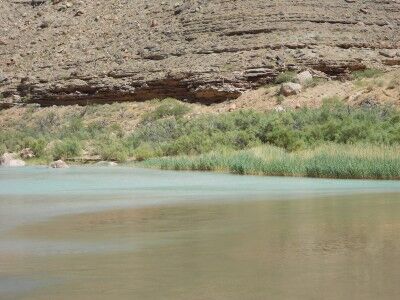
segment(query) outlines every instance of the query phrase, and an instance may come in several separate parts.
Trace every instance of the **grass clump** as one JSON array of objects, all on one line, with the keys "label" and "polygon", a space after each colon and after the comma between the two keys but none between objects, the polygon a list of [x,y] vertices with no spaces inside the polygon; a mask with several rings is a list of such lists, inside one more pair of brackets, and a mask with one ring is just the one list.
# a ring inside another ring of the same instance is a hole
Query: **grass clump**
[{"label": "grass clump", "polygon": [[45,138],[41,137],[36,138],[28,137],[24,140],[24,143],[23,148],[28,148],[32,149],[33,153],[38,157],[47,156],[46,150],[47,142]]},{"label": "grass clump", "polygon": [[323,78],[313,77],[312,79],[305,82],[304,84],[304,88],[312,88],[317,86],[323,83],[327,82],[327,80]]},{"label": "grass clump", "polygon": [[383,74],[383,71],[378,69],[364,69],[366,70],[354,71],[352,74],[352,78],[358,80],[364,79],[367,78],[374,78],[379,76]]},{"label": "grass clump", "polygon": [[168,99],[163,100],[154,110],[146,114],[145,114],[143,118],[144,122],[149,122],[168,117],[174,117],[177,119],[181,118],[191,110],[184,104],[175,99],[171,98],[166,98]]},{"label": "grass clump", "polygon": [[284,96],[279,94],[279,95],[276,96],[276,103],[280,105],[281,104],[284,102],[285,98]]},{"label": "grass clump", "polygon": [[129,153],[127,149],[124,144],[117,140],[114,140],[110,139],[112,140],[107,140],[103,142],[98,141],[96,147],[96,151],[100,156],[102,160],[109,161],[125,162],[127,161],[129,157]]},{"label": "grass clump", "polygon": [[142,161],[155,157],[160,156],[161,150],[154,145],[147,143],[141,143],[134,151],[134,155],[136,160],[138,161]]},{"label": "grass clump", "polygon": [[82,151],[82,146],[80,141],[76,139],[67,139],[63,141],[59,141],[55,143],[52,150],[51,151],[51,156],[56,160],[60,159],[64,159],[76,157],[80,155]]},{"label": "grass clump", "polygon": [[287,72],[280,73],[275,79],[275,84],[280,84],[288,82],[292,82],[294,81],[296,76],[296,72],[292,71],[285,71]]},{"label": "grass clump", "polygon": [[7,152],[7,148],[6,145],[2,144],[0,146],[0,156]]}]

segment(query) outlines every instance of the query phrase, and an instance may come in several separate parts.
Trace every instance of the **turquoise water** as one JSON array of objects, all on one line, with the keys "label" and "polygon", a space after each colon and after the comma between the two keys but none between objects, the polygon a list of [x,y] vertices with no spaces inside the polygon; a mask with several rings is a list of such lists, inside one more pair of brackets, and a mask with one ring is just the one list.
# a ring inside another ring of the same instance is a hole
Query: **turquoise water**
[{"label": "turquoise water", "polygon": [[400,273],[396,263],[400,261],[400,181],[386,181],[336,180],[239,176],[209,173],[176,172],[129,168],[110,168],[78,167],[62,170],[29,167],[16,169],[0,169],[0,299],[266,299],[322,299],[353,299],[390,299],[400,293],[396,283]]}]

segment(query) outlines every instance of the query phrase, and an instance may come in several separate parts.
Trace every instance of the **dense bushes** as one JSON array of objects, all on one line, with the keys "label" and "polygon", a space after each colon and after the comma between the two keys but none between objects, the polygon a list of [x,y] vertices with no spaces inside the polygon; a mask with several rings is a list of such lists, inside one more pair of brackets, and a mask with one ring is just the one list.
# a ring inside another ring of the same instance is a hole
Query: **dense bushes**
[{"label": "dense bushes", "polygon": [[360,108],[351,108],[335,101],[327,101],[320,109],[304,109],[286,112],[261,113],[252,111],[240,111],[219,115],[206,115],[191,120],[170,118],[157,120],[153,122],[147,122],[139,127],[132,138],[151,144],[155,144],[162,149],[160,155],[197,154],[208,152],[219,147],[240,150],[262,144],[269,144],[291,151],[302,149],[326,142],[333,142],[343,144],[363,142],[385,144],[395,144],[400,142],[400,113],[386,107],[368,109]]},{"label": "dense bushes", "polygon": [[[349,107],[335,99],[327,99],[321,108],[313,109],[302,109],[283,112],[272,112],[266,113],[249,110],[242,110],[217,115],[212,114],[195,117],[186,117],[188,110],[184,104],[170,99],[160,103],[154,110],[144,115],[143,120],[128,134],[116,122],[108,124],[106,119],[98,119],[87,124],[82,115],[72,115],[62,119],[53,112],[44,116],[32,126],[17,124],[10,130],[0,132],[0,151],[19,151],[26,146],[32,148],[37,156],[68,159],[79,156],[84,149],[87,154],[97,155],[106,160],[125,161],[130,158],[144,160],[155,157],[185,155],[196,155],[216,151],[244,150],[266,144],[278,147],[290,152],[312,148],[324,143],[349,144],[361,143],[387,145],[400,144],[400,112],[390,107],[375,107],[371,108]],[[280,163],[279,169],[285,164]]]},{"label": "dense bushes", "polygon": [[101,159],[109,161],[116,161],[123,162],[127,161],[128,157],[129,157],[129,153],[125,145],[120,141],[113,139],[107,139],[109,140],[97,141],[96,150],[96,154],[100,155]]},{"label": "dense bushes", "polygon": [[80,141],[76,139],[71,139],[69,138],[62,141],[57,141],[53,146],[52,152],[51,152],[54,159],[64,159],[76,157],[80,155],[82,150],[81,142]]}]

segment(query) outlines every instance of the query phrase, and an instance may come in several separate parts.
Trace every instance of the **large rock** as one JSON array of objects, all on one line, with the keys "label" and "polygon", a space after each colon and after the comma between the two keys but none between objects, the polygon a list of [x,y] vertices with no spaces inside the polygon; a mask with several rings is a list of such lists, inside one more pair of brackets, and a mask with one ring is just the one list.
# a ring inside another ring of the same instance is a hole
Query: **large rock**
[{"label": "large rock", "polygon": [[66,163],[62,160],[59,160],[52,162],[50,165],[51,168],[60,169],[70,168],[69,167],[67,163]]},{"label": "large rock", "polygon": [[310,71],[304,71],[296,75],[296,80],[299,84],[304,85],[312,81],[313,80],[313,76]]},{"label": "large rock", "polygon": [[23,160],[17,159],[15,158],[15,154],[9,153],[4,153],[0,158],[0,166],[5,167],[21,167],[25,166],[25,162]]},{"label": "large rock", "polygon": [[30,159],[35,157],[35,155],[32,149],[30,148],[26,148],[22,150],[21,150],[20,154],[21,158],[26,159]]},{"label": "large rock", "polygon": [[301,84],[290,82],[286,83],[284,83],[281,85],[280,92],[281,95],[286,96],[296,95],[300,93],[302,91],[302,87]]}]

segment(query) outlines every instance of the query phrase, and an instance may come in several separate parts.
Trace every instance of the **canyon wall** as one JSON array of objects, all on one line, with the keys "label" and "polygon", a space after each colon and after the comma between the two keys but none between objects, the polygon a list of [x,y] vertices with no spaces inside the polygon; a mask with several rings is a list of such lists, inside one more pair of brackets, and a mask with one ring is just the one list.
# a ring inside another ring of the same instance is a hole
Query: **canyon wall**
[{"label": "canyon wall", "polygon": [[343,77],[353,71],[368,68],[393,68],[400,64],[400,0],[214,0],[162,1],[134,0],[51,1],[37,0],[1,0],[0,5],[0,89],[3,107],[21,102],[38,103],[43,106],[54,105],[101,103],[116,101],[142,101],[155,98],[173,97],[191,102],[214,103],[236,98],[244,91],[272,82],[278,73],[288,70],[313,69],[322,76]]}]

